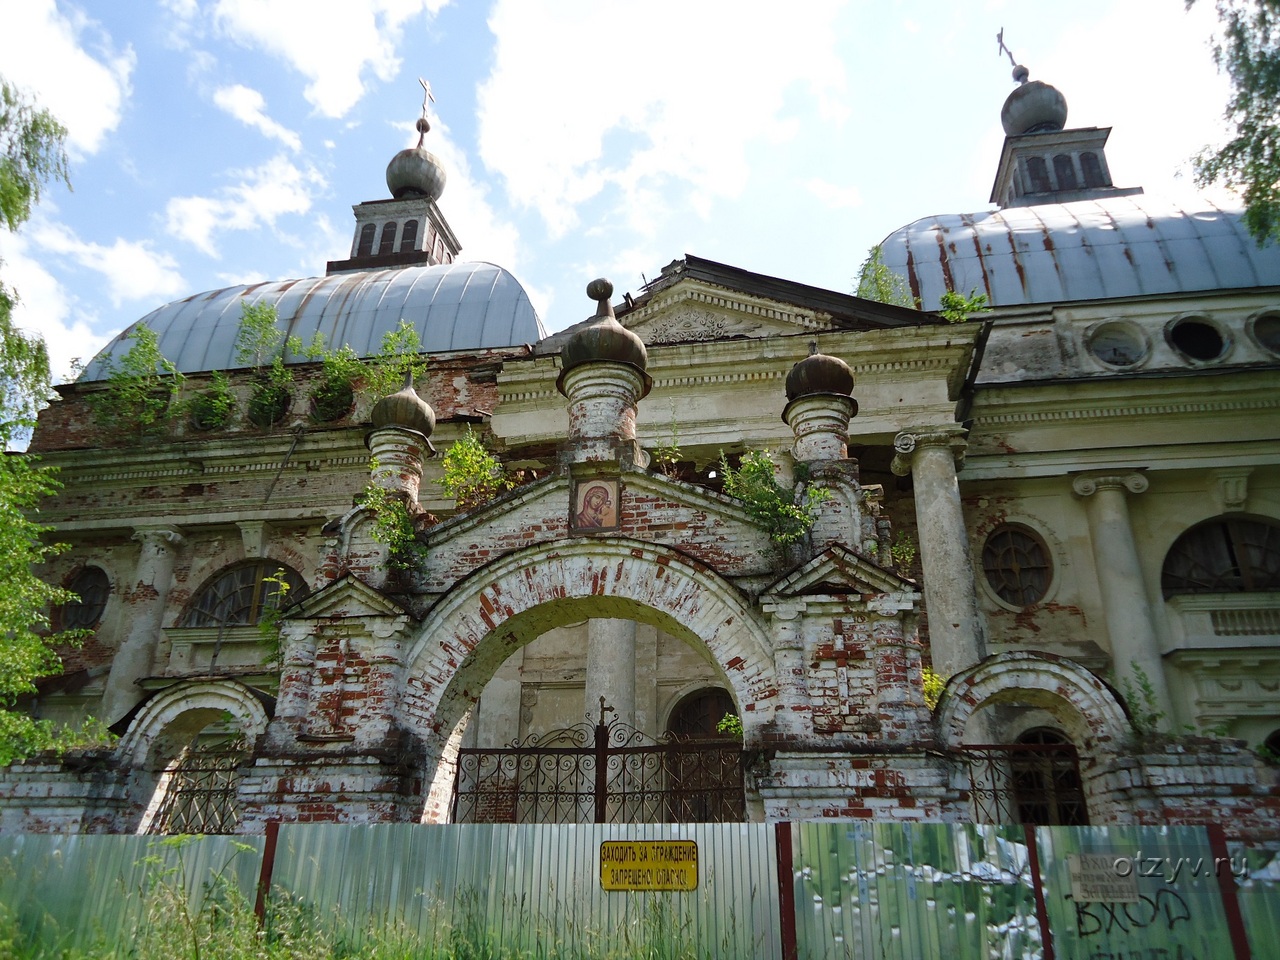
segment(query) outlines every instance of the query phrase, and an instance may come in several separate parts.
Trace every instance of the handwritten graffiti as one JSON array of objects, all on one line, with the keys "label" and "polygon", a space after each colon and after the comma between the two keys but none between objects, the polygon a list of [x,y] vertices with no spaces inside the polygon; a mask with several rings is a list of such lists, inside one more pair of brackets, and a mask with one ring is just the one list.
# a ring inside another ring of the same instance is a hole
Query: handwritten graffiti
[{"label": "handwritten graffiti", "polygon": [[1081,938],[1127,932],[1155,927],[1173,931],[1179,922],[1189,921],[1191,915],[1187,904],[1177,892],[1169,888],[1162,888],[1153,896],[1142,895],[1136,903],[1074,902],[1077,933]]}]

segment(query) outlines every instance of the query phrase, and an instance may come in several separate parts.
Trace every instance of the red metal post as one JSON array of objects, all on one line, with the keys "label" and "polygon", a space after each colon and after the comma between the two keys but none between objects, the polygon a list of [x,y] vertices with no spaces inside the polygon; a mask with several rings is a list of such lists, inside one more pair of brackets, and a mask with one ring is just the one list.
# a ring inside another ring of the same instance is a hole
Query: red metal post
[{"label": "red metal post", "polygon": [[265,840],[259,879],[257,889],[254,910],[259,926],[263,924],[265,917],[266,900],[270,890],[276,853],[280,821],[269,821],[266,826]]},{"label": "red metal post", "polygon": [[1252,955],[1238,900],[1235,878],[1232,872],[1224,829],[1220,824],[1207,824],[1207,829],[1210,848],[1214,863],[1214,869],[1223,903],[1225,916],[1230,934],[1236,960],[1251,960]]},{"label": "red metal post", "polygon": [[783,960],[797,960],[798,952],[796,929],[792,835],[792,824],[788,822],[779,822],[774,824],[778,880],[779,925],[782,954]]},{"label": "red metal post", "polygon": [[1055,960],[1053,940],[1048,918],[1034,825],[1024,823],[1024,836],[1028,851],[1028,865],[1031,875],[1037,919],[1040,928],[1044,960]]}]

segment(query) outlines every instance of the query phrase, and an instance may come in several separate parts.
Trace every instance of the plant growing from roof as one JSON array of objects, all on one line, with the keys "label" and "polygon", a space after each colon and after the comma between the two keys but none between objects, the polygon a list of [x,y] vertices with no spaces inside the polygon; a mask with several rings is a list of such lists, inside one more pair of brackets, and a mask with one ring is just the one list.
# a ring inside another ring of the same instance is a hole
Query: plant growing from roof
[{"label": "plant growing from roof", "polygon": [[988,301],[986,294],[980,294],[974,288],[967,297],[953,290],[945,291],[940,298],[939,314],[950,323],[959,323],[967,321],[977,314],[989,312]]},{"label": "plant growing from roof", "polygon": [[120,357],[108,356],[102,365],[106,376],[106,389],[90,395],[89,399],[95,418],[101,425],[123,434],[134,430],[137,439],[141,439],[159,429],[167,422],[184,379],[173,362],[167,359],[160,350],[158,334],[145,324],[140,324],[123,339],[132,341],[132,346]]},{"label": "plant growing from roof", "polygon": [[328,422],[340,419],[350,411],[355,399],[355,383],[365,374],[366,366],[353,349],[346,343],[336,350],[328,347],[322,334],[317,331],[309,343],[304,343],[299,337],[290,337],[289,349],[294,353],[321,364],[321,376],[309,393],[312,403],[312,416],[317,421]]},{"label": "plant growing from roof", "polygon": [[444,473],[440,483],[446,495],[454,499],[460,510],[470,510],[487,502],[515,485],[515,480],[507,475],[504,467],[484,446],[479,438],[468,428],[467,434],[453,444],[443,458]]},{"label": "plant growing from roof", "polygon": [[425,375],[427,368],[427,358],[422,352],[421,341],[416,329],[406,321],[401,320],[396,330],[386,332],[383,336],[379,353],[365,363],[361,393],[374,401],[400,390],[409,375],[411,384],[415,384]]},{"label": "plant growing from roof", "polygon": [[868,256],[859,270],[855,292],[856,296],[867,300],[919,310],[919,301],[913,296],[906,280],[899,274],[888,267],[883,261],[882,245],[874,245],[868,252]]},{"label": "plant growing from roof", "polygon": [[278,313],[274,304],[259,301],[253,304],[241,302],[241,319],[236,341],[236,362],[253,368],[255,385],[248,404],[248,417],[256,425],[265,429],[278,422],[288,412],[292,374],[283,362],[284,332],[277,327]]},{"label": "plant growing from roof", "polygon": [[829,491],[810,487],[804,494],[802,503],[796,504],[796,491],[778,484],[772,459],[763,451],[751,451],[742,456],[738,469],[733,468],[722,451],[720,463],[725,493],[742,501],[753,518],[763,526],[775,542],[785,545],[798,541],[815,522],[817,506],[829,497]]},{"label": "plant growing from roof", "polygon": [[195,394],[186,401],[186,408],[189,420],[195,429],[205,431],[217,429],[225,425],[230,419],[235,407],[235,397],[231,390],[228,378],[220,371],[213,371],[210,376],[209,389]]},{"label": "plant growing from roof", "polygon": [[[381,487],[368,485],[356,500],[374,514],[373,538],[388,547],[388,564],[392,569],[405,570],[410,568],[421,551],[421,544],[417,541],[414,518],[405,499]],[[375,459],[371,464],[371,471],[376,471],[377,463]]]}]

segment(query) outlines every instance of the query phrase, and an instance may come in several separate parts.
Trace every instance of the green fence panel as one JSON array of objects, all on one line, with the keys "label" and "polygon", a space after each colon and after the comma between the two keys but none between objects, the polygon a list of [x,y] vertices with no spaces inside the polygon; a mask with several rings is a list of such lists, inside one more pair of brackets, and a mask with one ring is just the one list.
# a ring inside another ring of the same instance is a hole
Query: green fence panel
[{"label": "green fence panel", "polygon": [[1280,955],[1280,846],[1272,844],[1252,847],[1232,842],[1228,847],[1231,868],[1237,883],[1237,897],[1253,957],[1260,959]]},{"label": "green fence panel", "polygon": [[178,929],[154,930],[147,909],[165,909],[159,898],[167,895],[172,906],[182,897],[192,913],[197,913],[217,882],[252,902],[261,864],[262,838],[206,837],[169,838],[120,835],[0,835],[0,905],[32,955],[77,951],[97,958],[126,953],[142,936],[182,936]]},{"label": "green fence panel", "polygon": [[[730,957],[779,957],[776,856],[771,825],[758,824],[692,824],[688,825],[376,825],[368,826],[286,825],[281,827],[272,887],[322,919],[354,946],[396,930],[414,938],[424,949],[441,948],[455,939],[467,942],[476,956],[583,958],[645,956],[679,958]],[[605,891],[601,884],[601,844],[605,841],[693,841],[697,852],[697,888],[689,891]]]},{"label": "green fence panel", "polygon": [[[1203,827],[1115,825],[1103,827],[1038,827],[1036,833],[1047,913],[1057,957],[1151,956],[1177,960],[1233,960],[1234,952],[1207,830]],[[1274,941],[1270,952],[1260,956],[1275,956]]]},{"label": "green fence panel", "polygon": [[932,958],[1040,958],[1041,939],[1023,829],[1012,826],[823,822],[792,823],[795,906],[798,955],[802,958],[875,958],[881,960]]}]

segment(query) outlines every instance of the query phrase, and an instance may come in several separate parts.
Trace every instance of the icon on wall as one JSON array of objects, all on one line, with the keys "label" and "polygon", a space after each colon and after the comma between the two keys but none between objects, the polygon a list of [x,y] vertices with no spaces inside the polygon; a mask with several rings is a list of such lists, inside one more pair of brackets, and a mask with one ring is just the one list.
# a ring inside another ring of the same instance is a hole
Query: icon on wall
[{"label": "icon on wall", "polygon": [[571,533],[619,530],[620,478],[582,480],[575,484],[570,526]]}]

